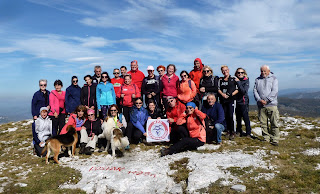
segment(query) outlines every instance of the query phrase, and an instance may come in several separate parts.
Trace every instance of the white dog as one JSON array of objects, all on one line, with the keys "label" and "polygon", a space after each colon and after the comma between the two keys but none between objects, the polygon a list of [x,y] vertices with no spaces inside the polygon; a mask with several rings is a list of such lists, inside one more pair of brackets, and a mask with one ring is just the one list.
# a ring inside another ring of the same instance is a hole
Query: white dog
[{"label": "white dog", "polygon": [[124,137],[121,129],[113,127],[111,128],[108,122],[103,122],[102,126],[101,127],[103,131],[102,134],[99,135],[98,138],[106,138],[107,140],[107,145],[106,149],[108,150],[111,142],[112,156],[115,157],[115,150],[117,149],[121,150],[129,145],[129,142],[127,137]]}]

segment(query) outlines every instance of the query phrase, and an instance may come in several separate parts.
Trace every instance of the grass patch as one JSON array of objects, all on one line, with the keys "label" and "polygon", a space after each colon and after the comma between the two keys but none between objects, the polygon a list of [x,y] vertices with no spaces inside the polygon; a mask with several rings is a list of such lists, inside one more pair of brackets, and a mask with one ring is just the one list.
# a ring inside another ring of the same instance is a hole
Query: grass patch
[{"label": "grass patch", "polygon": [[[41,158],[33,155],[33,152],[31,147],[32,135],[31,125],[24,126],[22,122],[16,122],[14,126],[12,123],[0,125],[0,132],[5,132],[0,134],[0,184],[2,187],[4,193],[86,193],[78,189],[73,190],[71,189],[59,189],[59,185],[65,183],[76,184],[81,178],[81,173],[78,171],[68,167],[63,167],[50,161],[49,165],[45,165],[45,158]],[[7,132],[7,128],[18,127],[17,131],[13,132]]]}]

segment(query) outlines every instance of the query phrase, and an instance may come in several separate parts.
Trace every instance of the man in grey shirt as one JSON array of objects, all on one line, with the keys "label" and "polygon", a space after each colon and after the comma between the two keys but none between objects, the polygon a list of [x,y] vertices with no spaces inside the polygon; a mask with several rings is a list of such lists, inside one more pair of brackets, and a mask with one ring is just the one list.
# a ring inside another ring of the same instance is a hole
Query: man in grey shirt
[{"label": "man in grey shirt", "polygon": [[[255,83],[253,91],[254,92],[254,96],[257,102],[259,113],[259,118],[261,125],[262,130],[262,134],[264,138],[264,140],[269,142],[273,145],[278,146],[278,142],[280,137],[279,124],[278,126],[279,120],[279,114],[277,106],[278,85],[278,81],[277,79],[270,70],[269,66],[264,65],[260,67],[261,75],[255,79]],[[268,119],[270,124],[268,129]]]}]

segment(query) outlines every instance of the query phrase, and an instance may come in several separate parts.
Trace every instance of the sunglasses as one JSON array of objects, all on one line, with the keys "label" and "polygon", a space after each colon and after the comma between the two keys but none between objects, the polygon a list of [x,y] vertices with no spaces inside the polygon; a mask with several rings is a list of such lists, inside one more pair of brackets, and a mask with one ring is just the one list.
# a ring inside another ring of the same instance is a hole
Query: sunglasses
[{"label": "sunglasses", "polygon": [[117,110],[110,110],[110,112],[117,112]]},{"label": "sunglasses", "polygon": [[95,114],[90,114],[87,116],[93,116]]},{"label": "sunglasses", "polygon": [[39,86],[47,86],[47,84],[42,84]]},{"label": "sunglasses", "polygon": [[205,73],[212,72],[209,70],[204,70]]},{"label": "sunglasses", "polygon": [[168,103],[171,103],[175,100],[173,99],[169,100],[168,99]]},{"label": "sunglasses", "polygon": [[137,105],[141,105],[142,103],[143,102],[139,103],[134,103]]},{"label": "sunglasses", "polygon": [[115,72],[112,74],[121,74],[119,72]]},{"label": "sunglasses", "polygon": [[237,74],[244,74],[244,72],[237,72]]},{"label": "sunglasses", "polygon": [[186,74],[185,75],[181,75],[181,77],[188,77]]},{"label": "sunglasses", "polygon": [[108,78],[108,76],[102,76],[102,78]]},{"label": "sunglasses", "polygon": [[165,70],[162,69],[160,70],[157,71],[159,72],[163,72]]},{"label": "sunglasses", "polygon": [[79,81],[77,80],[73,80],[73,83],[77,83]]},{"label": "sunglasses", "polygon": [[192,107],[187,107],[187,109],[192,110],[194,108]]}]

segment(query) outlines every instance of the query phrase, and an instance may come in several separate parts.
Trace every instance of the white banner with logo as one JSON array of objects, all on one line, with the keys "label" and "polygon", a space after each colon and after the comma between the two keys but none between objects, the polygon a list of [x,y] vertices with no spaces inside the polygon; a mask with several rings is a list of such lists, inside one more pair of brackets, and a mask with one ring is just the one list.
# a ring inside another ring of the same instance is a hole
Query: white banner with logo
[{"label": "white banner with logo", "polygon": [[149,119],[147,122],[147,142],[160,142],[167,141],[171,140],[169,138],[170,131],[169,126],[169,121],[166,119]]}]

